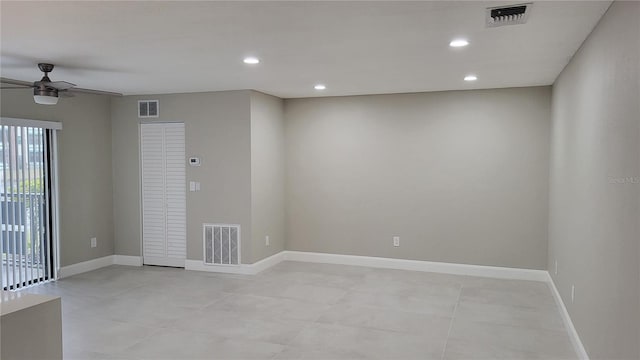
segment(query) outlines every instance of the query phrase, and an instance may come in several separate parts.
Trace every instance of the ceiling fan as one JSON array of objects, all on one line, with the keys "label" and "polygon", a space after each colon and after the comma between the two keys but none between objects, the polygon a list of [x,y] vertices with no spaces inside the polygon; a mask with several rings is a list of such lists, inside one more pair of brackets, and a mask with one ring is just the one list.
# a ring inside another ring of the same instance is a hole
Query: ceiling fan
[{"label": "ceiling fan", "polygon": [[122,94],[114,92],[96,90],[80,88],[75,87],[76,85],[72,83],[64,81],[58,81],[52,82],[48,75],[54,68],[54,64],[46,63],[39,63],[38,67],[44,74],[41,80],[32,83],[25,81],[16,80],[4,78],[0,78],[0,82],[12,85],[18,85],[15,87],[0,87],[0,90],[9,89],[20,89],[33,88],[34,101],[39,104],[49,105],[53,105],[57,104],[59,97],[62,96],[72,97],[74,92],[107,95],[122,96]]}]

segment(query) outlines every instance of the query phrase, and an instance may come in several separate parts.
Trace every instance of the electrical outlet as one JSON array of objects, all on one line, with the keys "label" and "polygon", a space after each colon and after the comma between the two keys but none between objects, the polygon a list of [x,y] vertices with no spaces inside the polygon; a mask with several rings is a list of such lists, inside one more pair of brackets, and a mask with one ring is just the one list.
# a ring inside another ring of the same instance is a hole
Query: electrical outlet
[{"label": "electrical outlet", "polygon": [[265,246],[270,246],[270,239],[268,235],[266,236],[265,237]]},{"label": "electrical outlet", "polygon": [[97,239],[96,237],[92,237],[90,240],[91,248],[93,248],[97,247]]},{"label": "electrical outlet", "polygon": [[557,260],[555,260],[555,264],[554,273],[556,276],[558,273],[558,264]]},{"label": "electrical outlet", "polygon": [[572,285],[571,290],[571,300],[572,304],[574,303],[575,295],[575,287],[576,286]]},{"label": "electrical outlet", "polygon": [[393,239],[393,246],[395,247],[399,247],[400,245],[400,237],[398,236],[394,236]]}]

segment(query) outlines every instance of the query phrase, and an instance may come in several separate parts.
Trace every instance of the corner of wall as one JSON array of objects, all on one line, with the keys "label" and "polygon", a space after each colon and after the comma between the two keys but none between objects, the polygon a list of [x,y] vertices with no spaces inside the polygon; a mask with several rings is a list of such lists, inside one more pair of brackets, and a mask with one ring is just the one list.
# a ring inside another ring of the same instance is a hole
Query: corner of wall
[{"label": "corner of wall", "polygon": [[[274,96],[251,90],[250,95],[251,166],[251,263],[255,263],[284,250],[285,246],[284,225],[285,218],[284,209],[284,136],[283,113],[283,100]],[[270,239],[267,246],[267,235]]]}]

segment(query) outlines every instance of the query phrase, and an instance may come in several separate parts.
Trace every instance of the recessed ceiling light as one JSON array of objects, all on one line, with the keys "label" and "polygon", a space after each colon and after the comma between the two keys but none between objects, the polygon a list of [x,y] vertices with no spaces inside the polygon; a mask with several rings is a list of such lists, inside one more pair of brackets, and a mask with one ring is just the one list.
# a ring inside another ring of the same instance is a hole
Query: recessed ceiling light
[{"label": "recessed ceiling light", "polygon": [[326,88],[326,86],[322,84],[318,84],[314,86],[314,89],[319,90],[325,90]]},{"label": "recessed ceiling light", "polygon": [[242,61],[246,64],[251,64],[251,65],[260,63],[260,60],[258,58],[254,57],[247,57]]},{"label": "recessed ceiling light", "polygon": [[452,47],[463,47],[469,45],[469,42],[465,39],[455,39],[451,41],[449,45]]},{"label": "recessed ceiling light", "polygon": [[464,77],[464,80],[467,81],[475,81],[477,80],[477,76],[475,75],[468,75]]}]

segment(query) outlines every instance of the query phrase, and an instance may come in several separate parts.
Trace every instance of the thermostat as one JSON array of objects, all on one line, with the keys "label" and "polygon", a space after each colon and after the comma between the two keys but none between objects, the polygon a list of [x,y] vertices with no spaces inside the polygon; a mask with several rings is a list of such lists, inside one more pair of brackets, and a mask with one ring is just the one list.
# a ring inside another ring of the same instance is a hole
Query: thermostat
[{"label": "thermostat", "polygon": [[194,166],[200,166],[200,158],[198,157],[190,157],[189,160],[189,165]]}]

